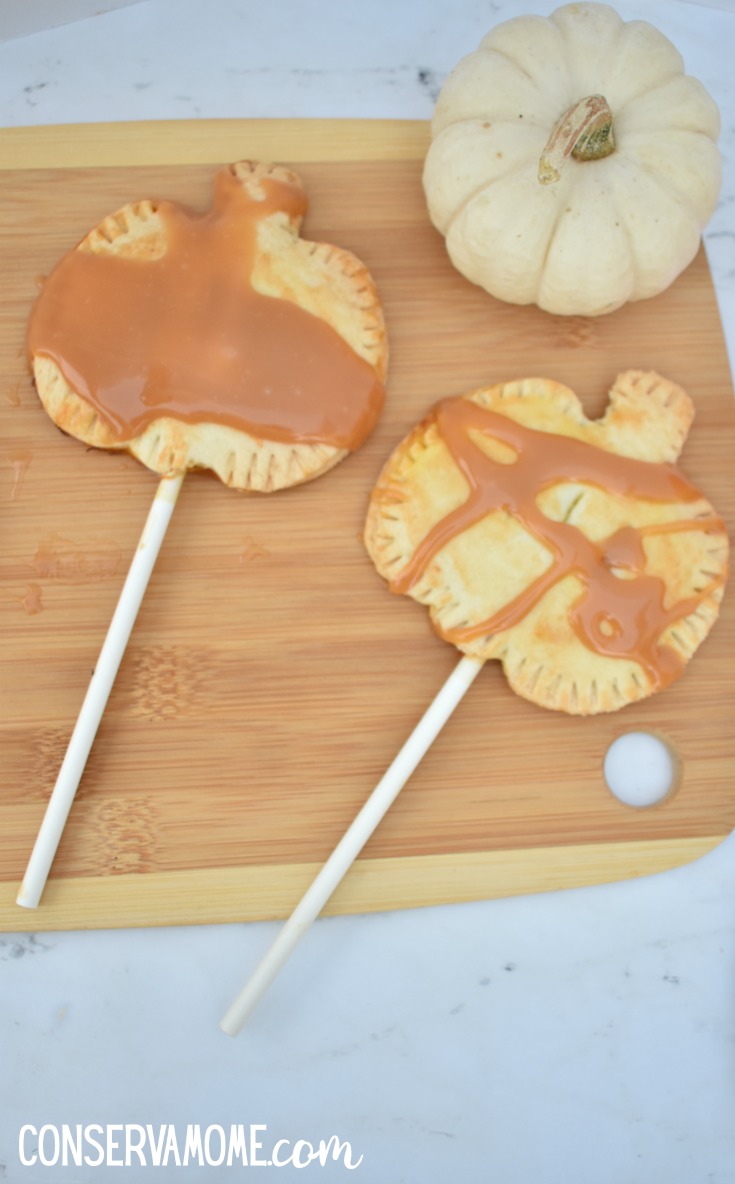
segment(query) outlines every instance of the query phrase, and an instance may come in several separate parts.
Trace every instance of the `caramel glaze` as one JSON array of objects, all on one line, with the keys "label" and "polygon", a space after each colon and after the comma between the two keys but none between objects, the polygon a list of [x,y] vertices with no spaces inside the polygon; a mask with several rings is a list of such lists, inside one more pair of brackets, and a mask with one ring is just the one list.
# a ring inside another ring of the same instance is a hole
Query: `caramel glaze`
[{"label": "caramel glaze", "polygon": [[384,392],[373,368],[356,354],[329,324],[287,300],[263,295],[252,288],[250,276],[257,251],[258,222],[281,210],[294,221],[304,214],[307,202],[300,186],[270,175],[259,179],[264,199],[254,199],[229,168],[217,173],[212,209],[204,215],[193,214],[168,201],[155,206],[165,228],[166,251],[159,259],[147,260],[76,249],[63,258],[45,282],[32,313],[28,336],[28,354],[52,357],[73,390],[91,404],[121,442],[132,439],[161,415],[192,423],[214,421],[265,439],[295,443],[321,443],[353,451],[371,431],[382,408]]},{"label": "caramel glaze", "polygon": [[[588,648],[603,655],[634,660],[644,669],[654,690],[663,689],[680,674],[685,662],[672,647],[658,642],[666,627],[689,616],[726,576],[717,577],[696,593],[667,607],[665,601],[666,586],[660,578],[647,574],[643,538],[649,534],[677,531],[702,531],[708,534],[723,534],[725,525],[715,514],[642,527],[625,526],[599,542],[591,542],[574,524],[548,519],[535,501],[542,491],[560,482],[584,482],[614,494],[672,503],[695,503],[703,496],[674,465],[649,463],[607,452],[583,441],[531,429],[463,397],[441,401],[432,413],[439,432],[469,486],[469,499],[433,527],[391,586],[394,592],[409,592],[438,551],[488,513],[503,511],[517,519],[551,554],[552,563],[530,586],[490,618],[474,625],[440,630],[444,638],[457,644],[506,630],[520,622],[552,586],[570,574],[578,577],[584,588],[569,612],[573,631]],[[516,455],[510,464],[493,461],[471,438],[472,431],[508,444]],[[625,578],[615,574],[616,569],[625,571]]]}]

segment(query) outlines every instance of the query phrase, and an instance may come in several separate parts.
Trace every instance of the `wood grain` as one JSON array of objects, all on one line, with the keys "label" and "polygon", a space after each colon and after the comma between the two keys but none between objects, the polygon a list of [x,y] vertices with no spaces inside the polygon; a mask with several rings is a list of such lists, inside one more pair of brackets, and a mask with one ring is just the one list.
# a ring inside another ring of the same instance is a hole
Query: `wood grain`
[{"label": "wood grain", "polygon": [[[2,719],[0,723],[0,927],[17,930],[232,920],[283,915],[330,851],[456,662],[457,653],[434,635],[423,608],[388,592],[367,557],[360,538],[369,493],[388,452],[438,397],[533,373],[559,379],[578,391],[590,416],[601,413],[614,374],[628,367],[654,368],[685,386],[695,401],[698,416],[681,462],[733,528],[735,509],[733,393],[714,293],[704,252],[666,294],[599,319],[562,318],[498,303],[454,273],[425,213],[419,177],[427,130],[420,124],[230,122],[20,130],[0,134],[0,497],[4,498],[0,579]],[[95,452],[62,435],[40,409],[24,360],[24,328],[40,276],[105,213],[136,197],[165,196],[202,210],[209,200],[213,165],[249,154],[294,164],[311,198],[304,236],[349,246],[369,264],[384,300],[392,348],[388,401],[380,426],[361,451],[319,482],[269,497],[239,497],[205,474],[188,476],[78,794],[41,908],[32,913],[14,906],[15,894],[157,481],[130,457]],[[543,711],[513,696],[496,664],[487,667],[388,815],[331,906],[332,911],[360,911],[544,890],[656,872],[702,855],[731,830],[735,816],[732,725],[733,601],[727,594],[719,622],[680,682],[663,694],[614,715],[583,720]],[[604,788],[601,759],[615,736],[641,727],[665,735],[683,762],[682,785],[665,804],[644,812],[623,807]]]}]

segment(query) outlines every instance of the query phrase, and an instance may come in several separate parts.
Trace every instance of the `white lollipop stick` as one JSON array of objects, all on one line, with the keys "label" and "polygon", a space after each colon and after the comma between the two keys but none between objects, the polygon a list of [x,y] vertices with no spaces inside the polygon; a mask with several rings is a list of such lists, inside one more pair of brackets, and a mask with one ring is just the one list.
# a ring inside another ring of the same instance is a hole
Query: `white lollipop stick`
[{"label": "white lollipop stick", "polygon": [[345,875],[483,666],[481,660],[464,655],[320,871],[250,978],[221,1021],[220,1028],[229,1035],[237,1034],[284,964]]},{"label": "white lollipop stick", "polygon": [[17,904],[32,909],[38,905],[103,713],[183,482],[183,473],[161,479],[84,700],[38,834],[17,899]]}]

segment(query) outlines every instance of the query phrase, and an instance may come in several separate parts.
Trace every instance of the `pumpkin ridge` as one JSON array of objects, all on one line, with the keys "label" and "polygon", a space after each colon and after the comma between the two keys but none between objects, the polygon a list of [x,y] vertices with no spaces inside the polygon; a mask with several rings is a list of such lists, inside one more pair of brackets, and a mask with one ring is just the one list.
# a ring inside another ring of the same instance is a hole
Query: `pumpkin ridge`
[{"label": "pumpkin ridge", "polygon": [[[465,143],[468,130],[474,136],[488,136],[484,126],[488,121],[479,116],[446,125],[436,136],[429,148],[423,167],[423,184],[427,197],[432,191],[436,199],[429,201],[429,212],[435,227],[445,236],[454,219],[461,215],[466,205],[483,189],[488,189],[500,181],[520,176],[537,150],[535,144],[530,148],[530,142],[535,140],[542,145],[544,130],[540,124],[529,122],[520,138],[524,141],[521,151],[514,155],[506,150],[503,171],[493,176],[492,150],[488,144],[477,158],[473,181],[463,176],[461,184],[443,185],[443,175],[453,176],[452,170],[446,175],[444,168],[436,168],[439,162],[442,166],[447,155],[460,162],[466,151]],[[502,140],[517,130],[514,123],[507,120],[497,120],[493,126],[503,133]]]},{"label": "pumpkin ridge", "polygon": [[680,191],[662,183],[658,171],[648,166],[644,161],[636,160],[636,167],[647,177],[660,193],[674,201],[680,208],[694,220],[698,217],[697,212],[692,202],[685,197]]},{"label": "pumpkin ridge", "polygon": [[640,282],[640,270],[633,237],[626,218],[621,215],[619,219],[619,226],[623,233],[625,241],[627,245],[628,257],[633,279],[631,287],[632,291],[636,290]]},{"label": "pumpkin ridge", "polygon": [[[484,179],[464,195],[462,200],[453,209],[451,215],[447,218],[448,233],[456,219],[460,217],[478,196],[487,191],[493,189],[509,180],[519,177],[525,172],[533,172],[533,165],[528,161],[524,161],[496,178]],[[550,233],[553,233],[556,228],[556,219]],[[441,140],[438,136],[436,144]]]},{"label": "pumpkin ridge", "polygon": [[560,222],[566,211],[560,203],[556,217],[551,225],[541,265],[538,272],[538,280],[536,286],[537,296],[542,288],[555,236]]},{"label": "pumpkin ridge", "polygon": [[[449,114],[452,108],[457,109],[457,93],[462,94],[463,89],[473,82],[474,76],[467,67],[474,54],[469,54],[459,62],[447,76],[436,104],[432,118],[432,136],[436,137],[448,127],[457,123],[486,118],[486,96],[474,94],[472,102],[465,107],[460,102],[458,114]],[[524,100],[518,99],[520,117],[524,123],[543,128],[548,106],[548,98],[543,87],[508,54],[494,47],[488,46],[475,51],[475,55],[485,60],[484,67],[489,77],[493,77],[498,64],[510,67],[517,77],[513,81],[527,94]],[[529,91],[535,103],[530,103],[528,96]],[[528,106],[536,109],[529,113]],[[513,124],[515,120],[502,120]],[[501,80],[495,85],[503,85]]]},{"label": "pumpkin ridge", "polygon": [[[584,81],[577,82],[578,59],[582,46],[571,23],[567,24],[567,19],[574,9],[595,9],[605,13],[610,22],[601,30],[597,31],[604,36],[606,55],[609,61],[617,54],[620,46],[626,36],[626,26],[637,22],[625,22],[618,12],[610,5],[603,3],[584,3],[579,4],[567,3],[549,14],[547,19],[552,27],[556,29],[559,36],[562,60],[567,73],[577,88],[577,97],[585,92]],[[574,102],[575,94],[570,97],[570,102]]]},{"label": "pumpkin ridge", "polygon": [[[468,212],[474,200],[480,197],[490,189],[497,189],[502,183],[511,181],[521,175],[524,169],[518,169],[497,179],[497,182],[488,183],[477,190],[469,201],[464,202],[450,221],[445,238],[450,257],[454,259],[451,243],[454,234],[461,233],[459,223],[463,215]],[[563,212],[560,208],[546,228],[547,237],[544,249],[543,263],[539,267],[536,282],[534,286],[537,294],[543,276],[543,272],[557,226]],[[471,282],[485,286],[483,281],[473,278],[467,270],[462,272]],[[525,303],[533,303],[536,299],[535,294]],[[497,299],[503,300],[503,297],[490,292]]]},{"label": "pumpkin ridge", "polygon": [[[651,134],[659,134],[678,129],[696,132],[715,142],[721,131],[721,118],[719,110],[710,95],[699,80],[689,75],[672,75],[674,76],[632,96],[616,106],[617,117],[627,124],[632,119],[634,123],[644,117]],[[676,121],[682,118],[689,121],[681,124]],[[644,108],[643,113],[636,110],[638,105]],[[662,111],[666,113],[663,117],[657,114]],[[653,114],[654,122],[649,122]]]},{"label": "pumpkin ridge", "polygon": [[[659,191],[676,199],[681,208],[700,225],[702,216],[693,198],[685,192],[675,179],[667,175],[664,182],[659,168],[648,164],[641,152],[634,146],[627,146],[627,154],[630,161],[655,184]],[[694,142],[706,145],[711,145],[711,140],[703,132],[687,129],[676,129],[681,136],[692,137]],[[717,203],[716,199],[711,205],[707,218],[713,213]]]},{"label": "pumpkin ridge", "polygon": [[657,85],[629,95],[625,98],[611,105],[615,120],[619,120],[624,112],[627,116],[637,103],[644,99],[648,100],[651,96],[655,96],[659,90],[663,90],[667,87],[676,79],[676,75],[672,75]]},{"label": "pumpkin ridge", "polygon": [[503,58],[519,71],[519,73],[533,85],[534,89],[538,92],[539,88],[535,79],[529,72],[515,57],[508,53],[506,48],[499,48],[495,45],[487,46],[487,52],[493,53]]},{"label": "pumpkin ridge", "polygon": [[[636,159],[633,163],[635,167],[654,187],[663,200],[675,206],[693,223],[700,227],[700,222],[698,212],[691,202],[686,200],[678,191],[662,183],[657,171],[646,165],[644,161]],[[628,210],[624,203],[620,203],[620,218],[619,223],[629,244],[630,259],[634,277],[633,291],[640,288],[642,281],[641,270],[633,235],[627,219]],[[701,242],[701,234],[698,233],[695,246],[684,263],[680,261],[676,275],[690,265],[698,250]],[[628,299],[632,301],[635,297],[629,295]],[[672,275],[670,283],[677,277]]]}]

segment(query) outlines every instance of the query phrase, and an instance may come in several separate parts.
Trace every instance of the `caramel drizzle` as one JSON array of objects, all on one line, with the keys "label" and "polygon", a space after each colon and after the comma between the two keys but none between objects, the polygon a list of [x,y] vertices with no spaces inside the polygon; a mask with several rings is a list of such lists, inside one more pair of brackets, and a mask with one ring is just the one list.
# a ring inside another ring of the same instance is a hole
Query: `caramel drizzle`
[{"label": "caramel drizzle", "polygon": [[236,428],[256,437],[283,442],[321,444],[354,451],[371,431],[382,409],[384,390],[372,366],[351,349],[331,325],[289,300],[264,295],[253,288],[250,277],[258,254],[258,223],[280,211],[294,222],[303,216],[307,204],[301,187],[270,175],[258,178],[262,199],[252,197],[230,168],[217,173],[212,209],[203,215],[191,214],[172,202],[160,202],[155,209],[163,224],[167,247],[161,258],[147,259],[76,249],[63,258],[45,282],[32,313],[28,336],[28,355],[45,355],[54,360],[74,392],[89,403],[122,443],[131,440],[162,415],[189,423],[212,422]]},{"label": "caramel drizzle", "polygon": [[[601,655],[631,659],[641,666],[655,689],[662,689],[680,674],[685,662],[672,647],[658,642],[666,628],[690,615],[726,577],[715,577],[706,588],[666,608],[665,603],[666,584],[659,577],[645,573],[644,537],[651,534],[695,530],[710,534],[725,533],[722,521],[715,514],[642,527],[625,526],[599,542],[592,542],[572,523],[548,519],[535,501],[543,491],[560,482],[585,482],[610,493],[672,503],[694,503],[703,497],[675,465],[645,462],[611,453],[579,440],[531,429],[462,397],[439,402],[433,414],[438,430],[469,487],[468,499],[431,529],[400,574],[389,584],[394,592],[409,592],[434,557],[455,537],[491,512],[505,512],[519,521],[551,554],[552,564],[522,592],[491,617],[475,625],[441,629],[442,636],[457,644],[507,630],[522,620],[554,585],[570,574],[580,578],[584,590],[569,610],[574,632],[587,647]],[[501,442],[513,450],[516,458],[507,465],[492,460],[470,436],[473,431]],[[628,579],[615,575],[615,570],[625,570]]]}]

